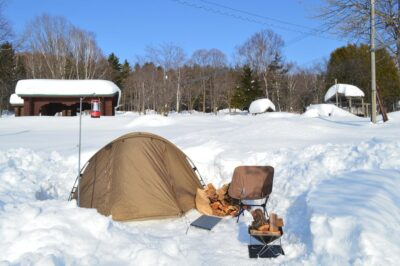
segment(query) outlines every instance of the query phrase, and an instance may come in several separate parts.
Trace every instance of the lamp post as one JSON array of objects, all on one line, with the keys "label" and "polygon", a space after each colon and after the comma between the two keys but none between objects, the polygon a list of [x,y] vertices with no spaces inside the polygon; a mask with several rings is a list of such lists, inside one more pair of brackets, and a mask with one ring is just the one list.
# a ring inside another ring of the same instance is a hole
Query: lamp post
[{"label": "lamp post", "polygon": [[[79,132],[78,151],[78,179],[77,194],[78,192],[77,199],[77,206],[80,207],[80,188],[81,170],[81,141],[82,123],[82,103],[85,97],[80,97],[80,101],[79,110],[80,114],[79,121]],[[93,97],[95,96],[95,93],[94,92],[92,95],[89,96]]]}]

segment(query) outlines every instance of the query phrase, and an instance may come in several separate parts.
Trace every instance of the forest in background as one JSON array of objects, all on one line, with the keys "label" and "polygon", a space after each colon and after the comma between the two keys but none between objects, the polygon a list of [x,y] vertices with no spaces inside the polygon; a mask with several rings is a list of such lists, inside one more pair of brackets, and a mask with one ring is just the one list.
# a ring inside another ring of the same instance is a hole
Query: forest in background
[{"label": "forest in background", "polygon": [[[159,113],[186,110],[190,111],[215,112],[221,109],[247,109],[251,101],[260,98],[270,98],[278,111],[301,112],[309,105],[323,102],[323,97],[326,91],[336,80],[340,83],[349,83],[360,87],[365,93],[369,103],[370,79],[370,68],[369,47],[364,44],[350,44],[332,51],[330,58],[307,68],[294,64],[283,54],[284,42],[281,37],[272,30],[266,29],[255,33],[236,46],[234,58],[229,58],[219,49],[198,49],[189,56],[179,44],[167,43],[147,47],[144,55],[137,56],[134,62],[123,61],[114,53],[105,56],[96,41],[95,34],[71,24],[66,18],[47,15],[38,16],[27,25],[24,33],[11,43],[12,30],[4,17],[0,14],[0,110],[10,110],[9,97],[14,92],[16,82],[21,79],[102,79],[111,80],[122,89],[122,98],[120,110],[146,113],[146,110],[154,110]],[[377,52],[377,80],[383,99],[388,110],[395,110],[400,99],[400,86],[396,52],[389,49],[382,49]]]}]

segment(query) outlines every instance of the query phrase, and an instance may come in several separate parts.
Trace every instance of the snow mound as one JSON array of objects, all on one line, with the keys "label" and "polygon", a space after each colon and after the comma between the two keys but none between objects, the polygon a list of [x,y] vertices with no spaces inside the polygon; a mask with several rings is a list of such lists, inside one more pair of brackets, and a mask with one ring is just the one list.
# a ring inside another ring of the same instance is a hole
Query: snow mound
[{"label": "snow mound", "polygon": [[269,99],[265,98],[263,99],[259,99],[254,101],[250,104],[249,111],[252,114],[256,114],[263,113],[269,111],[275,111],[275,106]]},{"label": "snow mound", "polygon": [[357,87],[353,85],[345,84],[336,84],[332,86],[331,86],[326,93],[324,98],[325,102],[326,102],[335,97],[336,93],[344,95],[346,97],[364,97],[365,95],[363,91]]},{"label": "snow mound", "polygon": [[140,116],[134,119],[133,121],[126,125],[127,128],[138,127],[159,127],[168,126],[174,124],[174,122],[171,118],[160,115],[146,115],[144,116]]},{"label": "snow mound", "polygon": [[332,104],[314,104],[316,105],[311,105],[306,108],[306,112],[305,112],[301,115],[308,117],[330,116],[343,117],[352,117],[356,116]]},{"label": "snow mound", "polygon": [[316,255],[320,265],[328,265],[333,261],[342,265],[355,264],[363,265],[367,260],[369,265],[396,265],[400,258],[400,232],[396,229],[400,223],[400,195],[397,191],[400,191],[400,171],[390,170],[375,170],[371,171],[363,171],[349,172],[323,182],[314,188],[308,196],[309,208],[311,215],[310,229],[312,234],[312,241]]},{"label": "snow mound", "polygon": [[0,174],[1,178],[0,187],[0,209],[3,204],[10,203],[24,202],[38,200],[56,199],[58,198],[67,199],[73,182],[71,177],[76,176],[74,169],[76,165],[76,161],[68,158],[64,158],[56,152],[51,152],[50,154],[36,153],[31,150],[22,148],[18,149],[12,149],[5,151],[0,151]]}]

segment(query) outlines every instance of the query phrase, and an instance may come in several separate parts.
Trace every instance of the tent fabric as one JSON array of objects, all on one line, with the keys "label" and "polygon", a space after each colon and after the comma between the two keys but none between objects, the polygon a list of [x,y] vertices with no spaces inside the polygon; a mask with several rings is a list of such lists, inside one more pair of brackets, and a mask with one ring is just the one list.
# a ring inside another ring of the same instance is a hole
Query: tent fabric
[{"label": "tent fabric", "polygon": [[[202,187],[198,178],[188,161],[187,156],[172,143],[161,137],[148,133],[130,133],[115,140],[104,147],[93,156],[83,170],[80,185],[80,207],[96,208],[98,212],[106,216],[111,215],[113,220],[121,221],[130,220],[140,220],[156,218],[176,217],[195,207],[195,197],[197,189]],[[77,198],[77,190],[72,198]]]},{"label": "tent fabric", "polygon": [[273,184],[274,168],[270,166],[239,166],[235,168],[233,175],[232,181],[229,187],[228,192],[229,196],[235,199],[246,200],[253,200],[262,199],[271,194]]},{"label": "tent fabric", "polygon": [[195,197],[196,208],[199,212],[210,216],[214,214],[210,205],[210,201],[205,190],[203,189],[197,189],[196,198]]}]

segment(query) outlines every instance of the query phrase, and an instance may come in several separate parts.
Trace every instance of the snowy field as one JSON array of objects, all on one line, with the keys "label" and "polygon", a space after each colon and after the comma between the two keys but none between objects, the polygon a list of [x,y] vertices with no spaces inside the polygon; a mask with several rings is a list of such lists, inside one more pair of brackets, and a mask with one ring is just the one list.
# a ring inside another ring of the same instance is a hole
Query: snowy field
[{"label": "snowy field", "polygon": [[[229,182],[234,169],[237,165],[270,165],[275,167],[274,188],[268,204],[268,210],[284,217],[285,223],[282,245],[286,255],[273,259],[248,259],[247,246],[250,242],[246,227],[252,220],[248,212],[237,224],[235,219],[225,218],[210,232],[194,228],[188,228],[188,224],[201,214],[193,209],[183,218],[123,223],[115,222],[91,209],[81,209],[67,199],[77,173],[78,117],[1,117],[0,123],[0,265],[244,265],[286,264],[293,265],[399,265],[400,255],[400,112],[390,113],[388,122],[373,125],[368,120],[333,110],[312,108],[303,115],[280,113],[268,113],[255,116],[243,114],[172,114],[167,117],[156,115],[141,116],[131,113],[97,119],[83,116],[82,155],[84,163],[100,148],[115,138],[129,132],[144,131],[161,135],[181,148],[197,165],[206,183],[212,182],[216,187]],[[322,111],[328,112],[328,116],[320,116]]]}]

